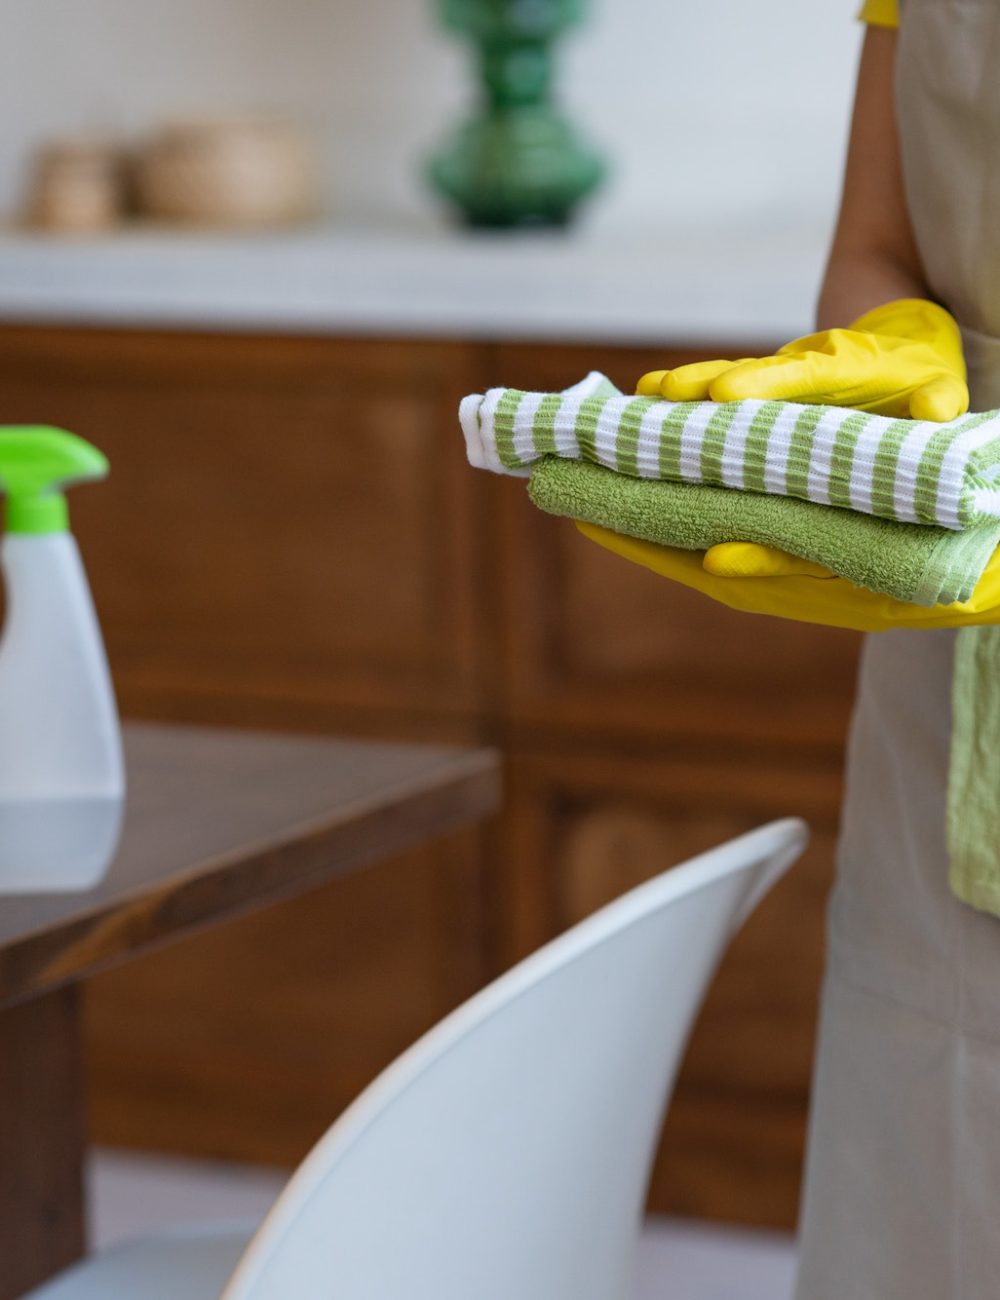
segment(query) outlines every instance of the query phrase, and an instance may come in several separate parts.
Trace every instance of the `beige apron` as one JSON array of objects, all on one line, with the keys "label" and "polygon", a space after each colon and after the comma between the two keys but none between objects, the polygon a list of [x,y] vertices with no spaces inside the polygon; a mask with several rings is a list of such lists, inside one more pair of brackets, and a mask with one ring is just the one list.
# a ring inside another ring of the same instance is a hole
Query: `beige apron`
[{"label": "beige apron", "polygon": [[[816,1064],[802,1218],[798,1300],[1000,1300],[1000,921],[960,902],[949,892],[945,826],[954,632],[900,630],[868,638],[851,738],[837,882],[830,902],[828,963]],[[963,324],[975,410],[1000,405],[1000,0],[902,0],[896,99],[908,202],[931,289]]]}]

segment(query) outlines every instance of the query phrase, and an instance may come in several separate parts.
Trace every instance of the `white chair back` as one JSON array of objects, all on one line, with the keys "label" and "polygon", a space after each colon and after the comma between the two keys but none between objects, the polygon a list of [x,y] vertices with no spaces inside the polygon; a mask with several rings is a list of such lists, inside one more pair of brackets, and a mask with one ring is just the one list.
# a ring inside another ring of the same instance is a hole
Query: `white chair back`
[{"label": "white chair back", "polygon": [[383,1073],[340,1118],[297,1171],[248,1248],[222,1300],[621,1300],[627,1293],[649,1171],[663,1114],[691,1026],[729,935],[751,906],[799,854],[808,835],[802,822],[790,820],[765,826],[661,875],[615,901],[524,961],[446,1018]]}]

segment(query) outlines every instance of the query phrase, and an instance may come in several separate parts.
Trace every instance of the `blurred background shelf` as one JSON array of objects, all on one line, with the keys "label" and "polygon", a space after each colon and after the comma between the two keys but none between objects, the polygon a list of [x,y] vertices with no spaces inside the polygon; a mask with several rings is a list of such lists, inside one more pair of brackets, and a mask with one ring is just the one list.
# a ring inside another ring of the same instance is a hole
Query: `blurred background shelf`
[{"label": "blurred background shelf", "polygon": [[186,234],[140,226],[93,239],[0,232],[0,320],[230,330],[503,340],[663,345],[734,340],[761,347],[808,331],[829,233],[828,221],[771,217],[738,224],[670,221],[609,230],[592,221],[570,232],[464,233],[432,220],[368,226],[326,226],[287,234]]}]

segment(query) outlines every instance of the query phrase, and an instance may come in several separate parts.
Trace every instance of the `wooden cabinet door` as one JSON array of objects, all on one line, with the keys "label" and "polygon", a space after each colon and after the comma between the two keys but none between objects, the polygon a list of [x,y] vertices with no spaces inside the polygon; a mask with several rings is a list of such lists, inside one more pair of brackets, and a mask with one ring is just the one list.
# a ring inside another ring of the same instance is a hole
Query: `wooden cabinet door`
[{"label": "wooden cabinet door", "polygon": [[482,486],[465,464],[456,418],[457,401],[475,384],[469,350],[450,344],[0,330],[0,407],[4,422],[52,422],[89,437],[109,455],[113,472],[106,483],[73,492],[73,516],[98,601],[121,698],[127,711],[307,727],[392,731],[392,714],[405,715],[405,734],[464,734],[479,705],[476,654],[476,497]]},{"label": "wooden cabinet door", "polygon": [[[492,482],[498,531],[493,582],[502,595],[501,627],[505,654],[505,709],[517,730],[535,733],[557,726],[588,737],[625,731],[655,738],[679,736],[719,754],[728,742],[751,754],[781,746],[836,755],[842,747],[859,643],[858,634],[734,612],[604,550],[579,534],[571,521],[544,515],[529,502],[522,480],[504,479]],[[547,350],[502,349],[501,373],[525,387],[556,388],[585,373],[592,351],[566,348]],[[607,358],[620,383],[654,365],[654,354],[619,352]],[[660,366],[684,358],[666,355]]]},{"label": "wooden cabinet door", "polygon": [[480,869],[482,831],[472,830],[345,878],[328,887],[185,940],[89,981],[86,996],[92,1134],[102,1143],[292,1167],[381,1068],[488,979],[483,944],[485,881]]},{"label": "wooden cabinet door", "polygon": [[[483,733],[489,682],[478,665],[479,604],[490,600],[477,575],[482,484],[466,465],[455,414],[462,394],[477,387],[472,352],[451,344],[0,329],[0,421],[61,424],[94,441],[112,460],[109,480],[71,493],[71,512],[95,593],[123,711],[133,715],[414,738],[476,739]],[[93,1131],[100,1141],[292,1164],[379,1068],[488,977],[482,896],[482,835],[470,833],[101,976],[87,990]]]},{"label": "wooden cabinet door", "polygon": [[805,855],[762,903],[727,951],[695,1030],[670,1111],[651,1190],[651,1204],[657,1211],[791,1228],[795,1223],[823,948],[823,914],[830,881],[840,787],[839,767],[822,762],[780,760],[725,763],[681,748],[660,758],[638,749],[612,753],[575,748],[516,754],[512,762],[506,835],[508,933],[517,940],[511,959],[665,868],[766,821],[793,813],[809,820],[813,838]]}]

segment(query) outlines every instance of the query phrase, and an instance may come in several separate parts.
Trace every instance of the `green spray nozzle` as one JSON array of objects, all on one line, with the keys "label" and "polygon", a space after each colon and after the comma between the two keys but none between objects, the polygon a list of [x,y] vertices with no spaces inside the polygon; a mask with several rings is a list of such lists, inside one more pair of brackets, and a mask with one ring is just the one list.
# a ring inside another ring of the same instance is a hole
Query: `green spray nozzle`
[{"label": "green spray nozzle", "polygon": [[9,533],[41,534],[65,531],[68,527],[68,511],[63,489],[78,483],[102,478],[108,473],[108,461],[100,451],[82,438],[58,428],[46,426],[0,426],[0,492],[6,495],[6,526]]}]

